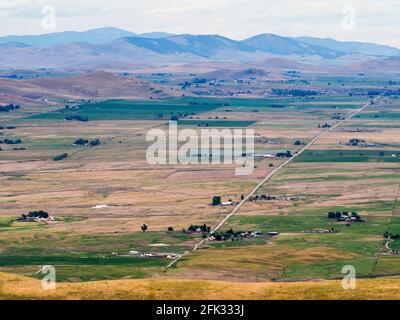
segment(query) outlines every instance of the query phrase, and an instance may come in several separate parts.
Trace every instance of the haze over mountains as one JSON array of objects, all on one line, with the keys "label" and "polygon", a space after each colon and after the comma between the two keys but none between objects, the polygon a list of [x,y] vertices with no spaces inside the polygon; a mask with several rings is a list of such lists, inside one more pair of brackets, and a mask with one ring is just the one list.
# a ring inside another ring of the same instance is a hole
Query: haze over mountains
[{"label": "haze over mountains", "polygon": [[307,37],[292,38],[279,36],[271,34],[262,34],[240,41],[233,40],[219,35],[176,35],[160,32],[141,34],[137,34],[117,28],[102,28],[79,32],[63,32],[32,36],[9,36],[0,38],[0,68],[120,68],[142,64],[149,64],[158,65],[168,63],[185,63],[207,61],[228,61],[253,62],[277,57],[306,62],[312,62],[318,64],[349,64],[355,62],[359,63],[375,59],[383,59],[393,57],[400,57],[400,49],[392,47],[370,43],[348,42]]}]

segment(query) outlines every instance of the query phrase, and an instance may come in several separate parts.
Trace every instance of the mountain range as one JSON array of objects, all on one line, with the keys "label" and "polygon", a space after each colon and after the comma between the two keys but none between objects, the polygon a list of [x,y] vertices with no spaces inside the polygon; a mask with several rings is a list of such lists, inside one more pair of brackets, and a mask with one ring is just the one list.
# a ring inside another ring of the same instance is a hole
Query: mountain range
[{"label": "mountain range", "polygon": [[240,41],[234,40],[218,35],[194,35],[186,34],[178,35],[160,32],[139,34],[116,28],[108,27],[80,32],[62,32],[31,36],[12,36],[0,37],[0,59],[2,68],[121,68],[143,64],[183,63],[207,61],[230,61],[251,62],[274,58],[287,58],[298,61],[333,64],[337,63],[344,64],[352,62],[360,62],[376,59],[400,56],[400,49],[388,46],[370,43],[350,42],[344,42],[331,39],[323,39],[308,37],[285,37],[272,34],[262,34]]}]

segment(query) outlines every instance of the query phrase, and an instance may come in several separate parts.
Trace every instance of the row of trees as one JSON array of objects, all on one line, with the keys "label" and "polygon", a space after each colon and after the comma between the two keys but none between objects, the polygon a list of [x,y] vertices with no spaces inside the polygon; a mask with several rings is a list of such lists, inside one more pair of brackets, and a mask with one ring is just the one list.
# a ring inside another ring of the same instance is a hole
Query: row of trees
[{"label": "row of trees", "polygon": [[0,140],[0,144],[21,144],[22,142],[23,141],[19,138],[15,139],[8,139]]},{"label": "row of trees", "polygon": [[50,218],[48,212],[41,210],[37,210],[39,211],[32,211],[27,214],[23,214],[16,220],[21,221],[25,221],[29,219],[27,218],[47,219]]},{"label": "row of trees", "polygon": [[0,126],[0,130],[6,130],[4,129],[11,130],[16,129],[16,127],[14,126],[9,126],[3,127],[5,126]]},{"label": "row of trees", "polygon": [[20,105],[14,104],[7,104],[9,105],[1,106],[0,107],[0,112],[8,112],[18,109],[20,109]]},{"label": "row of trees", "polygon": [[276,157],[281,158],[291,158],[293,156],[291,152],[292,151],[287,151],[285,152],[280,152],[276,154]]},{"label": "row of trees", "polygon": [[[187,230],[183,228],[182,231],[182,233],[193,232],[200,232],[206,234],[211,232],[211,227],[210,227],[205,224],[201,225],[190,225]],[[143,224],[140,228],[141,228],[142,232],[144,232],[148,231],[149,228],[147,224]],[[168,233],[169,232],[174,232],[174,228],[171,226],[167,228]]]},{"label": "row of trees", "polygon": [[73,144],[76,145],[84,145],[97,146],[101,144],[101,141],[98,139],[92,140],[84,139],[80,138],[80,139],[75,140]]},{"label": "row of trees", "polygon": [[338,212],[329,212],[328,214],[328,218],[331,219],[339,219],[343,217],[343,216],[348,217],[355,217],[357,221],[361,221],[361,216],[356,212],[350,212],[352,213],[346,212],[342,212],[336,211]]},{"label": "row of trees", "polygon": [[84,122],[88,122],[89,120],[88,118],[83,116],[77,115],[69,115],[71,116],[66,116],[65,119],[67,121],[75,121],[73,120]]},{"label": "row of trees", "polygon": [[395,240],[400,239],[400,234],[394,234],[389,232],[385,232],[384,234],[384,238],[387,239],[391,239]]}]

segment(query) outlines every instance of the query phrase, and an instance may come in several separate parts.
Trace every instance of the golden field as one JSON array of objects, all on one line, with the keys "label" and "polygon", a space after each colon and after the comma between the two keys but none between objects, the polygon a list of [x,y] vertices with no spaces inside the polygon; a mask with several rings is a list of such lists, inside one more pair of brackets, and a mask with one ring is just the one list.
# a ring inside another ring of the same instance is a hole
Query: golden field
[{"label": "golden field", "polygon": [[328,300],[339,299],[343,300],[360,299],[370,299],[395,300],[400,299],[400,278],[390,278],[358,280],[356,290],[344,290],[341,285],[341,281],[334,280],[330,281],[325,280],[309,282],[262,282],[258,283],[193,280],[163,280],[159,279],[106,281],[79,283],[59,283],[54,291],[43,290],[40,281],[10,274],[0,273],[0,299],[46,299],[95,300],[106,299],[147,300],[196,300],[200,299],[213,300],[223,299],[228,300],[315,300]]}]

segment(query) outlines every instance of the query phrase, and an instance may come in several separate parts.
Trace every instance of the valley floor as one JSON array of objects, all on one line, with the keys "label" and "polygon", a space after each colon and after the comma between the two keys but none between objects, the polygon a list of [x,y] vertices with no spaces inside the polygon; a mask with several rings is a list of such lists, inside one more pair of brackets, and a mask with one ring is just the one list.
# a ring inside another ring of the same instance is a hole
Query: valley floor
[{"label": "valley floor", "polygon": [[[373,98],[346,96],[320,96],[315,98],[245,99],[182,98],[147,101],[111,100],[48,112],[23,114],[16,120],[3,121],[2,139],[23,140],[17,145],[3,143],[0,158],[0,269],[0,298],[5,299],[291,299],[400,299],[400,278],[386,278],[400,276],[400,213],[399,208],[400,104],[397,98],[383,98],[344,124],[334,127],[340,120],[368,103]],[[201,250],[186,255],[172,268],[165,268],[171,261],[162,254],[178,255],[191,250],[206,234],[188,231],[191,225],[214,227],[233,210],[233,206],[211,206],[212,198],[219,195],[223,201],[239,201],[272,171],[289,159],[282,157],[256,159],[254,174],[237,178],[234,165],[178,165],[152,166],[146,162],[146,132],[152,128],[167,129],[168,119],[177,114],[188,114],[177,126],[199,132],[199,123],[215,128],[254,128],[256,154],[283,154],[289,149],[294,155],[328,127],[333,128],[260,188],[257,194],[275,196],[274,200],[247,201],[219,230],[225,237],[231,229],[236,235],[223,241],[207,241]],[[42,291],[38,272],[44,264],[55,266],[57,274],[57,291]],[[358,290],[343,290],[341,284],[342,268],[350,264],[357,270]],[[46,210],[55,220],[46,222],[20,222],[15,219],[33,210]],[[363,221],[344,223],[329,217],[328,212],[355,214]],[[100,144],[93,147],[74,143],[77,139],[100,140]],[[260,231],[261,237],[243,237],[241,233]],[[69,117],[77,115],[90,121],[65,121]],[[138,256],[130,252],[150,253],[163,258]],[[54,162],[54,157],[65,153],[69,156]],[[148,232],[141,232],[142,223],[148,225]]]}]

